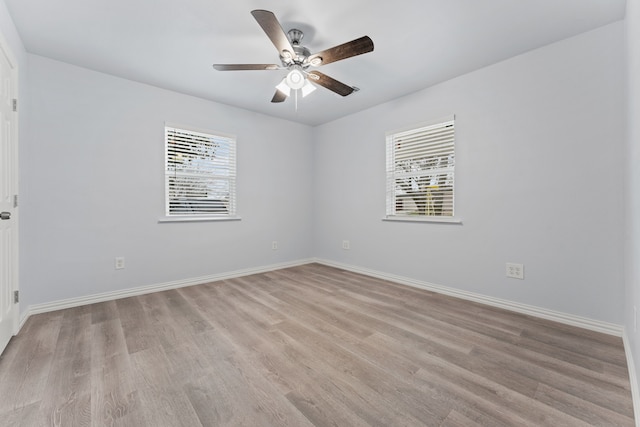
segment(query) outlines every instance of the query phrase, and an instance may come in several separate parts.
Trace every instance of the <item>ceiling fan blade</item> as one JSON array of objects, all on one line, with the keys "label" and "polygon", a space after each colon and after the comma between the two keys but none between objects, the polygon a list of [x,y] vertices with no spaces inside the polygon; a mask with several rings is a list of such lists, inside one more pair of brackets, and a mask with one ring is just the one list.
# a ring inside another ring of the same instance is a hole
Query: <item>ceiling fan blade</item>
[{"label": "ceiling fan blade", "polygon": [[280,53],[283,58],[295,58],[295,52],[287,36],[279,22],[272,12],[264,10],[253,10],[251,13]]},{"label": "ceiling fan blade", "polygon": [[276,90],[276,91],[271,101],[273,103],[279,103],[285,101],[287,97],[288,96],[279,90]]},{"label": "ceiling fan blade", "polygon": [[374,45],[372,39],[367,36],[362,37],[348,42],[325,50],[311,55],[310,55],[307,61],[313,65],[323,65],[373,51],[374,49]]},{"label": "ceiling fan blade", "polygon": [[346,96],[350,94],[355,91],[355,88],[351,87],[320,72],[316,71],[312,71],[307,74],[311,81],[332,91],[342,96]]},{"label": "ceiling fan blade", "polygon": [[281,67],[275,64],[214,64],[213,68],[220,71],[226,71],[249,70],[277,70],[281,68]]}]

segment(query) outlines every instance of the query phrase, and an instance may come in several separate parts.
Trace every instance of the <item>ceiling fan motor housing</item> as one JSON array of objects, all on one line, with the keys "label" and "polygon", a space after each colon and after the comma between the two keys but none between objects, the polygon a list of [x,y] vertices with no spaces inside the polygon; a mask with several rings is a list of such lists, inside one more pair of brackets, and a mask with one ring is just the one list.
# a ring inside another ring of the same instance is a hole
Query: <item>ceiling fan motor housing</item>
[{"label": "ceiling fan motor housing", "polygon": [[299,45],[301,40],[303,39],[304,35],[302,31],[298,29],[292,29],[288,31],[288,37],[292,45]]},{"label": "ceiling fan motor housing", "polygon": [[311,54],[308,48],[301,45],[300,42],[303,39],[304,35],[302,31],[297,29],[290,29],[287,34],[292,46],[294,51],[291,59],[288,55],[280,56],[282,62],[285,67],[289,67],[294,64],[301,66],[306,69],[310,64],[306,61]]}]

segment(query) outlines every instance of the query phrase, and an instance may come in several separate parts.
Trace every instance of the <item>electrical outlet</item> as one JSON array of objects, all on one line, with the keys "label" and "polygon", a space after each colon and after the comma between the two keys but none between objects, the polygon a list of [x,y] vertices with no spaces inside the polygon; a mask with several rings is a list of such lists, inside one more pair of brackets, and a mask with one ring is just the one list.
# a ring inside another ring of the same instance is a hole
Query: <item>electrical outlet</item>
[{"label": "electrical outlet", "polygon": [[278,241],[272,241],[272,250],[277,250],[278,248]]},{"label": "electrical outlet", "polygon": [[506,276],[510,278],[523,279],[524,279],[524,268],[523,264],[511,263],[507,263],[506,266]]},{"label": "electrical outlet", "polygon": [[123,257],[116,257],[115,260],[115,269],[124,269],[125,267],[125,258]]},{"label": "electrical outlet", "polygon": [[343,240],[342,244],[342,248],[345,250],[349,250],[350,248],[350,244],[349,240]]}]

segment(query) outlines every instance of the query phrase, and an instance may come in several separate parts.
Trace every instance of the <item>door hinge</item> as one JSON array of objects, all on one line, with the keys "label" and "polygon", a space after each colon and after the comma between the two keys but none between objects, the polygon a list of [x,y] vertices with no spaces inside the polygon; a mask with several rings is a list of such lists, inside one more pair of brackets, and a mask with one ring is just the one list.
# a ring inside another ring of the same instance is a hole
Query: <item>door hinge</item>
[{"label": "door hinge", "polygon": [[18,195],[16,195],[18,194],[14,195],[13,202],[13,207],[16,208],[18,207]]},{"label": "door hinge", "polygon": [[15,97],[12,101],[12,105],[14,113],[15,112],[17,112],[17,104],[18,102],[16,98]]},{"label": "door hinge", "polygon": [[15,291],[14,292],[14,304],[20,303],[19,302],[19,291],[17,290]]}]

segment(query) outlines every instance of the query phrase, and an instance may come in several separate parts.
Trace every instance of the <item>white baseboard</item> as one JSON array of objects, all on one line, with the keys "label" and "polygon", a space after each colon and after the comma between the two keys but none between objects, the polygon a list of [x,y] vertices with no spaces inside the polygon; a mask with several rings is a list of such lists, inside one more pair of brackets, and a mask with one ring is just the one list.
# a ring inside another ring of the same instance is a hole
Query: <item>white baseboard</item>
[{"label": "white baseboard", "polygon": [[108,292],[40,304],[30,305],[22,316],[19,327],[20,330],[31,315],[102,302],[167,290],[208,283],[221,280],[229,279],[287,268],[298,266],[314,262],[314,259],[304,259],[295,261],[239,270],[182,280],[175,281]]},{"label": "white baseboard", "polygon": [[519,303],[434,284],[410,278],[345,264],[323,259],[313,258],[234,271],[140,287],[91,295],[29,306],[20,321],[20,329],[24,324],[30,315],[48,312],[90,304],[166,290],[202,284],[227,279],[292,267],[315,262],[325,265],[419,288],[512,311],[612,335],[622,337],[624,332],[622,326]]},{"label": "white baseboard", "polygon": [[410,278],[340,263],[323,259],[315,259],[314,261],[321,264],[394,282],[447,295],[492,306],[561,323],[615,336],[622,337],[623,329],[621,325],[614,324],[577,316],[533,306],[496,298],[417,280]]},{"label": "white baseboard", "polygon": [[630,343],[626,329],[624,329],[622,337],[624,346],[629,376],[632,399],[635,417],[635,423],[636,427],[640,427],[640,390],[638,386],[638,380]]}]

